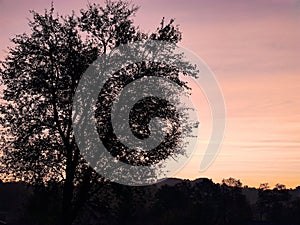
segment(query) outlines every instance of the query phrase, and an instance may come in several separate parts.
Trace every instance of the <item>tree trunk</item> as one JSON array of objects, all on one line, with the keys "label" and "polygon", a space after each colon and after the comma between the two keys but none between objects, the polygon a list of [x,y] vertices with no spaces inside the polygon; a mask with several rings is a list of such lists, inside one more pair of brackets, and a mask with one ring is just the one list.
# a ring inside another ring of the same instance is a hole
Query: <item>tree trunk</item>
[{"label": "tree trunk", "polygon": [[73,206],[72,202],[74,193],[74,182],[73,184],[75,172],[75,167],[72,161],[72,152],[70,149],[67,154],[66,173],[66,179],[63,186],[63,195],[61,220],[61,225],[72,225],[73,221],[72,216]]},{"label": "tree trunk", "polygon": [[73,190],[73,184],[69,184],[71,183],[66,181],[65,185],[64,183],[63,194],[62,212],[61,219],[61,225],[71,225],[72,223],[72,208]]}]

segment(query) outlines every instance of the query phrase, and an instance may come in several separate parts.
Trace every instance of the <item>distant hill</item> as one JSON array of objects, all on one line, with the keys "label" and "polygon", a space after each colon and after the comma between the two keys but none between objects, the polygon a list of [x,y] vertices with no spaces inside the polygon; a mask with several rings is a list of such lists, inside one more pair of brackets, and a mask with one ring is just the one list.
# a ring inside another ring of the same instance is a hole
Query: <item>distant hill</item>
[{"label": "distant hill", "polygon": [[175,178],[166,178],[168,179],[164,179],[156,184],[154,185],[159,188],[162,186],[166,185],[173,186],[183,181],[181,180],[183,179]]}]

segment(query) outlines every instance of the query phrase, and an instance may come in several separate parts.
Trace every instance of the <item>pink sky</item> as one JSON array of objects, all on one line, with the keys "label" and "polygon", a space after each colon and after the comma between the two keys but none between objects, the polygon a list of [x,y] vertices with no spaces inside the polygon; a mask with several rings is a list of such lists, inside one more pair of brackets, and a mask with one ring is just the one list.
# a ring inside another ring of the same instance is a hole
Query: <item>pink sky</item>
[{"label": "pink sky", "polygon": [[[178,0],[170,1],[166,0],[136,1],[141,7],[134,21],[145,31],[154,30],[164,15],[168,19],[175,17],[183,32],[183,40],[181,45],[193,51],[208,64],[215,74],[223,91],[227,112],[227,128],[222,148],[218,157],[208,170],[200,173],[198,169],[208,136],[205,134],[200,138],[204,145],[199,147],[190,162],[176,176],[187,178],[208,177],[219,183],[224,178],[231,176],[241,179],[243,183],[253,186],[257,186],[261,183],[268,182],[273,185],[279,182],[291,187],[300,185],[300,34],[300,0],[254,0],[250,1],[240,0],[194,0],[190,1]],[[50,0],[11,1],[7,0],[0,0],[0,60],[4,57],[9,38],[28,29],[26,17],[31,17],[27,10],[34,9],[39,12],[50,6]],[[54,0],[55,9],[61,13],[69,13],[73,8],[77,13],[79,8],[85,7],[86,1],[81,0],[69,1]],[[205,130],[209,130],[208,114],[204,102],[199,92],[199,108],[204,108],[200,118]]]}]

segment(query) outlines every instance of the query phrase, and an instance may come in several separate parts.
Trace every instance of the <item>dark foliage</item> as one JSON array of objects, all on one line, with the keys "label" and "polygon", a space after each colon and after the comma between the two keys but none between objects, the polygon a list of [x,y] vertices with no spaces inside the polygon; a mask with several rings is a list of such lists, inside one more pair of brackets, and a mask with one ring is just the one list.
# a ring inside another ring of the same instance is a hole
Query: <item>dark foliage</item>
[{"label": "dark foliage", "polygon": [[[84,204],[79,217],[77,217],[73,224],[80,225],[137,225],[141,224],[150,225],[154,224],[163,225],[175,225],[183,224],[192,225],[196,224],[215,225],[237,224],[238,225],[256,224],[273,225],[295,225],[299,224],[300,218],[299,214],[300,206],[300,193],[298,189],[289,190],[285,189],[279,190],[275,188],[271,190],[254,189],[257,195],[257,200],[252,204],[248,203],[254,201],[248,197],[249,188],[234,187],[223,184],[215,184],[211,180],[204,178],[193,181],[185,180],[178,180],[175,183],[171,180],[167,180],[160,184],[142,187],[134,187],[126,186],[114,183],[108,183],[102,187],[100,192]],[[37,224],[53,225],[58,223],[59,202],[61,197],[59,189],[63,188],[59,184],[51,186],[52,188],[41,187],[37,189],[26,189],[24,184],[12,184],[2,183],[0,187],[1,210],[7,214],[7,221],[11,224],[26,224],[30,225]],[[14,209],[17,205],[18,210]]]}]

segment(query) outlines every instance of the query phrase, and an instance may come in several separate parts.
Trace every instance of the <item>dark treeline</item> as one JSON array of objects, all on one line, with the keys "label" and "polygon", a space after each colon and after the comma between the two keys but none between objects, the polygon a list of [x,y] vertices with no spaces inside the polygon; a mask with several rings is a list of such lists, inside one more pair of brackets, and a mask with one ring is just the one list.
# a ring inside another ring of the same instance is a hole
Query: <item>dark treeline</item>
[{"label": "dark treeline", "polygon": [[[186,224],[223,225],[228,224],[232,225],[277,224],[287,225],[300,224],[300,188],[292,189],[286,189],[284,185],[277,184],[272,190],[266,184],[262,184],[258,189],[245,186],[238,180],[231,178],[223,180],[221,184],[215,184],[211,180],[204,178],[192,181],[175,179],[168,179],[156,185],[139,187],[126,186],[113,183],[108,183],[99,188],[98,192],[91,196],[87,202],[81,206],[74,224],[94,225],[98,224],[107,225],[135,225],[146,224],[176,225]],[[29,187],[22,183],[2,183],[0,187],[0,221],[5,221],[9,224],[14,225],[57,224],[59,219],[61,195],[62,191],[60,186],[54,184],[48,187]]]}]

